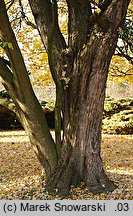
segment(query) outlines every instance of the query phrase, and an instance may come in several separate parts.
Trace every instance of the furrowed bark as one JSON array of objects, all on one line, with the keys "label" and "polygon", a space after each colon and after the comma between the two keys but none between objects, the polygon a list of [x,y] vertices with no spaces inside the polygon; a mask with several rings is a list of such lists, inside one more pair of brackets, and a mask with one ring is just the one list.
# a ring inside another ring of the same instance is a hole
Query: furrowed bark
[{"label": "furrowed bark", "polygon": [[53,17],[52,23],[51,30],[50,34],[48,38],[48,59],[49,65],[53,79],[55,83],[56,87],[56,94],[55,111],[55,139],[56,147],[58,155],[58,157],[60,157],[61,147],[61,119],[62,101],[62,84],[60,79],[61,75],[62,74],[58,74],[60,73],[56,71],[56,66],[53,60],[54,59],[53,54],[53,45],[54,39],[58,26],[58,13],[57,4],[56,0],[52,2],[52,19]]},{"label": "furrowed bark", "polygon": [[[94,24],[87,42],[85,46],[80,49],[76,58],[73,64],[73,74],[70,81],[67,89],[64,93],[64,114],[63,147],[70,143],[72,144],[75,157],[76,168],[74,169],[77,176],[73,181],[78,183],[82,181],[86,182],[91,191],[95,192],[99,192],[103,190],[111,190],[115,188],[112,182],[108,178],[104,172],[102,166],[102,161],[100,156],[101,134],[102,115],[105,96],[106,83],[108,74],[108,69],[110,61],[115,49],[117,43],[118,35],[118,30],[121,26],[124,20],[126,14],[125,12],[130,1],[122,1],[118,2],[116,1],[112,1],[112,4],[109,4],[105,12],[100,14],[99,19]],[[114,14],[114,8],[116,9]],[[73,173],[74,176],[74,170]]]},{"label": "furrowed bark", "polygon": [[68,44],[74,54],[77,54],[78,50],[86,43],[87,39],[88,36],[91,31],[91,22],[89,25],[89,19],[92,14],[90,1],[86,0],[84,1],[80,0],[76,1],[77,0],[72,1],[70,0],[66,0],[68,7],[69,16],[68,27]]},{"label": "furrowed bark", "polygon": [[[69,41],[67,47],[58,25],[57,14],[57,8],[52,16],[51,0],[40,1],[42,0],[29,0],[38,29],[45,47],[49,55],[50,68],[56,83],[60,82],[60,78],[62,81],[62,91],[63,133],[62,147],[57,150],[48,130],[47,124],[37,100],[33,100],[33,94],[31,89],[28,89],[28,95],[22,88],[22,83],[24,86],[24,78],[15,69],[19,69],[14,61],[10,58],[10,60],[15,67],[12,66],[13,75],[16,74],[13,78],[17,83],[15,83],[15,92],[21,82],[19,92],[24,91],[18,102],[18,94],[16,102],[19,112],[20,118],[29,134],[30,139],[34,146],[38,158],[45,169],[47,174],[46,183],[47,190],[57,190],[60,195],[65,195],[69,192],[71,185],[77,185],[81,182],[85,182],[86,186],[94,193],[98,193],[107,190],[111,191],[115,188],[113,183],[109,180],[104,171],[100,154],[101,146],[101,133],[102,117],[105,94],[106,84],[108,73],[108,68],[117,43],[119,29],[124,21],[129,0],[123,0],[119,1],[115,0],[110,1],[108,0],[103,1],[104,7],[99,14],[95,16],[95,20],[91,19],[92,14],[90,1],[85,0],[71,1],[67,0],[69,15]],[[16,55],[9,50],[9,56],[18,59]],[[6,35],[11,35],[9,30],[4,31],[4,28],[2,27],[3,32],[6,32]],[[26,94],[30,99],[30,106],[26,100]],[[0,13],[2,13],[1,6],[4,1],[0,1]],[[20,72],[24,73],[27,81],[26,69]],[[65,76],[62,77],[65,64]],[[55,14],[57,19],[53,19]],[[0,20],[0,29],[2,24]],[[30,85],[28,83],[26,80],[26,85]],[[56,96],[59,97],[58,91]],[[59,106],[58,111],[61,110]]]},{"label": "furrowed bark", "polygon": [[[47,52],[48,56],[49,65],[53,79],[55,83],[56,87],[56,93],[55,114],[55,139],[58,156],[60,156],[61,146],[61,119],[62,99],[62,84],[61,80],[62,74],[62,55],[63,51],[66,47],[66,44],[64,38],[61,33],[59,28],[58,21],[58,11],[57,4],[56,0],[52,1],[52,3],[49,1],[31,0],[29,2],[34,16],[37,27],[42,39],[42,41]],[[41,16],[41,15],[43,14],[43,20]]]},{"label": "furrowed bark", "polygon": [[[108,178],[104,172],[100,155],[101,135],[101,127],[103,107],[107,77],[108,73],[108,68],[110,61],[115,49],[118,37],[118,30],[121,26],[124,20],[129,1],[119,1],[114,0],[110,1],[104,1],[103,3],[101,12],[92,19],[92,15],[91,6],[89,1],[71,1],[67,0],[69,15],[68,49],[64,46],[59,46],[63,43],[62,39],[55,42],[59,38],[58,29],[55,33],[53,45],[53,54],[59,54],[53,59],[54,65],[59,65],[59,62],[63,62],[67,66],[65,70],[65,75],[63,85],[63,138],[61,150],[61,156],[58,162],[57,170],[49,176],[51,177],[47,179],[47,189],[57,188],[58,192],[64,194],[68,192],[71,184],[75,184],[76,185],[82,181],[84,181],[91,191],[97,192],[114,189],[114,185]],[[52,20],[49,25],[47,25],[48,17],[45,17],[43,22],[40,17],[40,10],[36,13],[34,1],[30,0],[32,3],[31,7],[42,39],[44,36],[43,28],[50,32]],[[42,42],[47,46],[48,32]],[[63,68],[58,66],[55,68],[63,70]],[[50,1],[46,7],[50,6]],[[60,165],[64,163],[64,167]],[[35,0],[40,4],[40,1]],[[41,26],[39,21],[39,20],[41,20]],[[64,49],[63,53],[61,51]]]}]

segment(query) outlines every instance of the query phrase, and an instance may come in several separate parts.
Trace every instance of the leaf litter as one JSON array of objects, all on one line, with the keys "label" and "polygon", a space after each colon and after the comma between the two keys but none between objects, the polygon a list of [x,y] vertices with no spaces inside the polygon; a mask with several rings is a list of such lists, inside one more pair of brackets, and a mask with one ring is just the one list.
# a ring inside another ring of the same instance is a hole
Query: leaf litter
[{"label": "leaf litter", "polygon": [[[3,131],[1,129],[0,134],[0,195],[0,199],[5,199],[10,200],[14,199],[23,200],[43,200],[64,199],[63,197],[59,197],[54,194],[48,194],[45,188],[45,180],[42,176],[42,168],[39,163],[32,149],[25,131],[21,130]],[[133,135],[109,135],[105,134],[107,135],[103,135],[103,139],[101,149],[101,157],[102,155],[104,169],[111,180],[113,180],[118,187],[112,192],[105,193],[94,195],[87,190],[89,189],[85,189],[83,184],[81,184],[76,188],[72,187],[69,196],[65,197],[65,199],[76,200],[113,200],[122,199],[133,200]]]}]

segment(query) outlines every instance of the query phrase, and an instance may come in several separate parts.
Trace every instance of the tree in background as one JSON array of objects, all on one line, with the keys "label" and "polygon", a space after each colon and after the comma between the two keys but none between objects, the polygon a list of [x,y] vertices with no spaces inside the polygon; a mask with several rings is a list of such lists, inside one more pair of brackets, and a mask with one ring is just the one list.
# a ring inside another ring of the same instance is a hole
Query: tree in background
[{"label": "tree in background", "polygon": [[132,38],[133,32],[133,1],[130,1],[130,5],[129,5],[125,21],[123,27],[120,29],[118,42],[116,48],[115,52],[112,58],[109,71],[110,71],[109,78],[112,79],[118,83],[123,84],[123,83],[128,84],[133,83],[133,36]]},{"label": "tree in background", "polygon": [[[8,57],[9,61],[0,58],[0,71],[1,81],[7,90],[15,105],[16,112],[20,121],[27,132],[34,150],[41,164],[46,172],[46,186],[47,190],[57,190],[58,194],[63,195],[68,194],[71,185],[77,185],[83,181],[89,189],[95,193],[107,190],[112,191],[115,187],[113,182],[109,180],[102,167],[102,160],[100,156],[102,115],[105,96],[105,92],[109,66],[111,59],[116,47],[119,34],[125,19],[126,13],[130,0],[123,0],[119,1],[115,0],[94,1],[82,0],[75,1],[66,0],[68,11],[68,41],[66,42],[60,30],[58,20],[58,6],[56,0],[29,0],[29,1],[36,25],[48,56],[49,67],[56,86],[55,123],[55,143],[50,133],[44,114],[32,88],[24,61],[19,47],[9,21],[4,0],[0,1],[0,42]],[[63,134],[61,138],[61,117],[63,122]]]}]

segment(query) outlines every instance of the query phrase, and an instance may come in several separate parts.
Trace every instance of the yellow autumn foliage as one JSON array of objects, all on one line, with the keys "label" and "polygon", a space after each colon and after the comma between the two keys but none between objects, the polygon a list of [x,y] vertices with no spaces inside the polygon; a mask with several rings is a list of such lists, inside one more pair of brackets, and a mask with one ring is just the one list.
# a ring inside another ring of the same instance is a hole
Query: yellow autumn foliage
[{"label": "yellow autumn foliage", "polygon": [[[12,5],[8,11],[8,12],[12,26],[16,35],[17,40],[21,49],[27,68],[29,74],[32,74],[29,76],[34,87],[36,85],[41,86],[45,86],[50,84],[54,82],[53,81],[49,68],[48,63],[48,59],[46,51],[45,51],[40,38],[37,31],[30,26],[26,25],[24,21],[20,19],[21,13],[20,7],[18,2],[19,1],[15,0],[13,5]],[[109,78],[117,83],[122,83],[124,82],[133,83],[133,68],[131,64],[123,58],[117,56],[113,56],[110,67],[109,72],[110,70],[109,77]],[[66,1],[58,1],[59,26],[60,26],[62,34],[63,34],[67,43],[68,35],[67,36],[68,29],[68,18]],[[29,5],[28,0],[22,0],[22,3],[26,12],[26,15],[30,21],[34,23],[34,21]],[[131,0],[129,7],[129,10],[133,12],[133,0]],[[0,55],[4,56],[4,53],[0,46]],[[5,0],[6,4],[7,2],[7,8],[9,5],[9,1]],[[96,0],[95,2],[97,3],[100,1]],[[125,75],[126,73],[130,75]]]}]

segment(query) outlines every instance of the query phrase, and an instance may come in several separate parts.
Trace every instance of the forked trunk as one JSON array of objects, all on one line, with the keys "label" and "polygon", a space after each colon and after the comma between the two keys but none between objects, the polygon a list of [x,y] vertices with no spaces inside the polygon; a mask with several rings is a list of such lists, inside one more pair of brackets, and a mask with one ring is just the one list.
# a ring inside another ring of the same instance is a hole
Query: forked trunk
[{"label": "forked trunk", "polygon": [[[106,40],[102,40],[104,35],[101,32],[101,36],[93,38],[93,34],[91,35],[92,39],[90,43],[85,48],[80,51],[75,59],[70,81],[67,85],[67,87],[64,83],[63,114],[63,139],[60,163],[59,167],[56,171],[56,177],[52,178],[47,181],[48,188],[57,187],[61,193],[63,192],[68,192],[71,184],[77,185],[81,182],[85,182],[92,192],[100,192],[106,190],[112,190],[115,188],[114,185],[108,178],[104,172],[102,164],[102,160],[100,155],[101,147],[101,131],[103,111],[105,95],[107,77],[108,71],[108,67],[110,62],[111,56],[114,51],[115,46],[116,42],[116,38],[113,34],[111,40],[109,35],[107,33]],[[110,46],[110,43],[114,45]]]},{"label": "forked trunk", "polygon": [[[57,189],[59,195],[65,195],[69,193],[70,185],[77,185],[81,182],[85,182],[91,191],[95,193],[114,189],[114,185],[108,178],[104,172],[100,155],[101,145],[101,133],[102,117],[108,71],[110,61],[115,49],[118,37],[118,33],[125,17],[129,0],[124,0],[118,1],[114,0],[110,1],[103,1],[99,14],[93,12],[90,1],[86,0],[82,1],[81,0],[75,1],[66,0],[69,15],[68,30],[68,45],[66,44],[58,24],[57,1],[55,0],[51,1],[29,0],[30,5],[43,43],[48,53],[49,64],[56,86],[59,91],[57,91],[56,104],[57,115],[56,116],[57,123],[56,144],[53,140],[47,125],[45,117],[37,99],[35,96],[30,83],[26,68],[14,34],[10,25],[6,10],[5,2],[2,0],[0,3],[0,35],[3,43],[8,41],[12,44],[13,50],[6,46],[5,50],[10,61],[8,67],[6,61],[0,58],[0,73],[3,83],[13,100],[16,106],[18,115],[25,129],[28,133],[30,140],[33,145],[36,154],[40,162],[46,171],[46,187],[49,191]],[[63,136],[62,143],[60,143],[60,124],[61,110],[63,114]],[[64,96],[61,99],[60,95]]]}]

